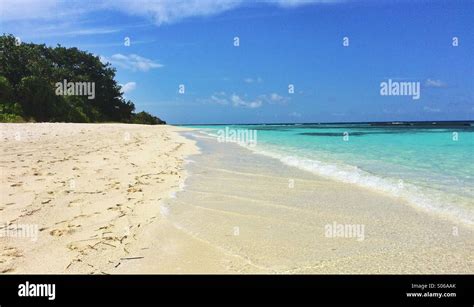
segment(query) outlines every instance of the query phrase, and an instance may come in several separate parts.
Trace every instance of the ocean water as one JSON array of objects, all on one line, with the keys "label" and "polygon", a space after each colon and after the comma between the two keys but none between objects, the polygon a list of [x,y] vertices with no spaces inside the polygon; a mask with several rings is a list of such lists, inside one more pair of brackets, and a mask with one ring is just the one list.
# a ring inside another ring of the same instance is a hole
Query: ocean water
[{"label": "ocean water", "polygon": [[271,125],[230,125],[188,126],[203,132],[221,142],[235,142],[257,153],[279,159],[283,163],[332,179],[361,186],[402,198],[412,205],[422,209],[438,213],[459,222],[474,225],[474,123],[405,124],[396,123],[388,124],[293,124]]}]

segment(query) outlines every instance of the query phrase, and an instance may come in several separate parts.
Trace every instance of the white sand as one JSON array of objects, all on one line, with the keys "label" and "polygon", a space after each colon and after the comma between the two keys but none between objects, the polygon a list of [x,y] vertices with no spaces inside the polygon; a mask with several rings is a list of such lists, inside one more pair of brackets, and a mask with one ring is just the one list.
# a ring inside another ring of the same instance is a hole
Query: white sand
[{"label": "white sand", "polygon": [[[37,123],[33,124],[0,124],[1,137],[0,232],[0,273],[109,273],[119,268],[126,268],[128,263],[146,261],[146,258],[128,259],[142,256],[142,252],[155,238],[147,232],[161,219],[160,200],[178,189],[184,178],[183,163],[184,156],[198,152],[193,143],[178,135],[176,127],[114,124],[88,124]],[[148,235],[138,241],[138,237],[144,234]]]},{"label": "white sand", "polygon": [[[232,144],[206,144],[204,154],[190,158],[196,161],[187,167],[192,173],[186,182],[188,186],[176,199],[169,197],[178,191],[187,175],[184,169],[185,159],[198,151],[195,142],[178,135],[185,128],[118,124],[0,124],[1,140],[0,163],[1,170],[0,197],[0,273],[81,273],[85,274],[150,273],[474,273],[474,243],[472,230],[439,217],[415,210],[398,200],[374,191],[332,181],[283,165],[279,161],[253,154]],[[324,226],[333,222],[365,225],[365,238],[328,238],[324,232]],[[294,187],[289,188],[288,179],[294,179]],[[453,235],[453,229],[459,227],[459,234]]]}]

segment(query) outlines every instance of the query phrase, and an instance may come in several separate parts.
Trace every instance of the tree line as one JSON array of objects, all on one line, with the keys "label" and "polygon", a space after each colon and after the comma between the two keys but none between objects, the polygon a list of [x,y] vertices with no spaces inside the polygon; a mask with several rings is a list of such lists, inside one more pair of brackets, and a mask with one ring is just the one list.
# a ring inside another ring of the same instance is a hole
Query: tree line
[{"label": "tree line", "polygon": [[[21,122],[25,121],[48,122],[76,122],[81,123],[104,122],[116,122],[146,124],[166,124],[162,120],[144,111],[135,114],[135,106],[133,102],[124,98],[120,85],[114,80],[116,71],[109,62],[105,64],[100,61],[99,57],[76,48],[66,48],[59,45],[55,47],[48,47],[43,44],[19,43],[14,36],[5,34],[0,37],[0,122]],[[94,92],[90,93],[91,88]]]}]

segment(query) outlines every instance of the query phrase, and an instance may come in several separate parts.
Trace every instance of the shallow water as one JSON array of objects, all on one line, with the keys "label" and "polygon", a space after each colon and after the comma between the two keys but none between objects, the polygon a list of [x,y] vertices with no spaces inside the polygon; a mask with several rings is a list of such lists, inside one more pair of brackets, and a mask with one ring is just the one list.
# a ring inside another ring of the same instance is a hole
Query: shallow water
[{"label": "shallow water", "polygon": [[[207,135],[196,132],[189,132],[185,135],[196,140],[202,154],[191,156],[186,167],[189,174],[182,191],[178,192],[175,198],[164,200],[162,215],[175,226],[204,244],[240,261],[223,264],[228,272],[329,273],[370,273],[471,272],[473,268],[472,253],[474,246],[471,229],[463,227],[446,217],[416,209],[399,198],[354,185],[331,180],[283,163],[279,159],[268,157],[234,144],[222,144]],[[333,224],[363,227],[362,236],[328,237],[325,228]],[[459,235],[453,236],[453,227],[459,230]]]},{"label": "shallow water", "polygon": [[[421,126],[372,126],[368,124],[326,124],[312,125],[245,125],[223,126],[192,126],[219,139],[219,135],[229,135],[232,130],[237,133],[243,131],[257,131],[256,144],[245,142],[245,134],[240,135],[241,144],[258,153],[277,158],[286,164],[337,180],[377,190],[401,197],[417,206],[442,213],[446,213],[468,224],[474,224],[474,126],[443,126],[439,127]],[[232,141],[230,137],[223,141]]]}]

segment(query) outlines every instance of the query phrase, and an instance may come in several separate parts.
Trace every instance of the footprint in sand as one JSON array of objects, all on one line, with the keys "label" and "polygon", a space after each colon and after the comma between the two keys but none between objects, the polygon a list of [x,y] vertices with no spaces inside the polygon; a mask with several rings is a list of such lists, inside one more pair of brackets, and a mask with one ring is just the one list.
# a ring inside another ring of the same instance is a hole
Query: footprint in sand
[{"label": "footprint in sand", "polygon": [[23,256],[19,249],[12,247],[5,246],[1,251],[0,254],[0,273],[6,273],[13,272],[14,270],[13,262],[18,258],[22,257]]},{"label": "footprint in sand", "polygon": [[60,237],[64,235],[68,235],[73,233],[75,232],[75,228],[79,228],[83,226],[79,225],[67,225],[67,227],[65,228],[59,229],[55,229],[51,231],[50,230],[50,235],[57,237]]}]

